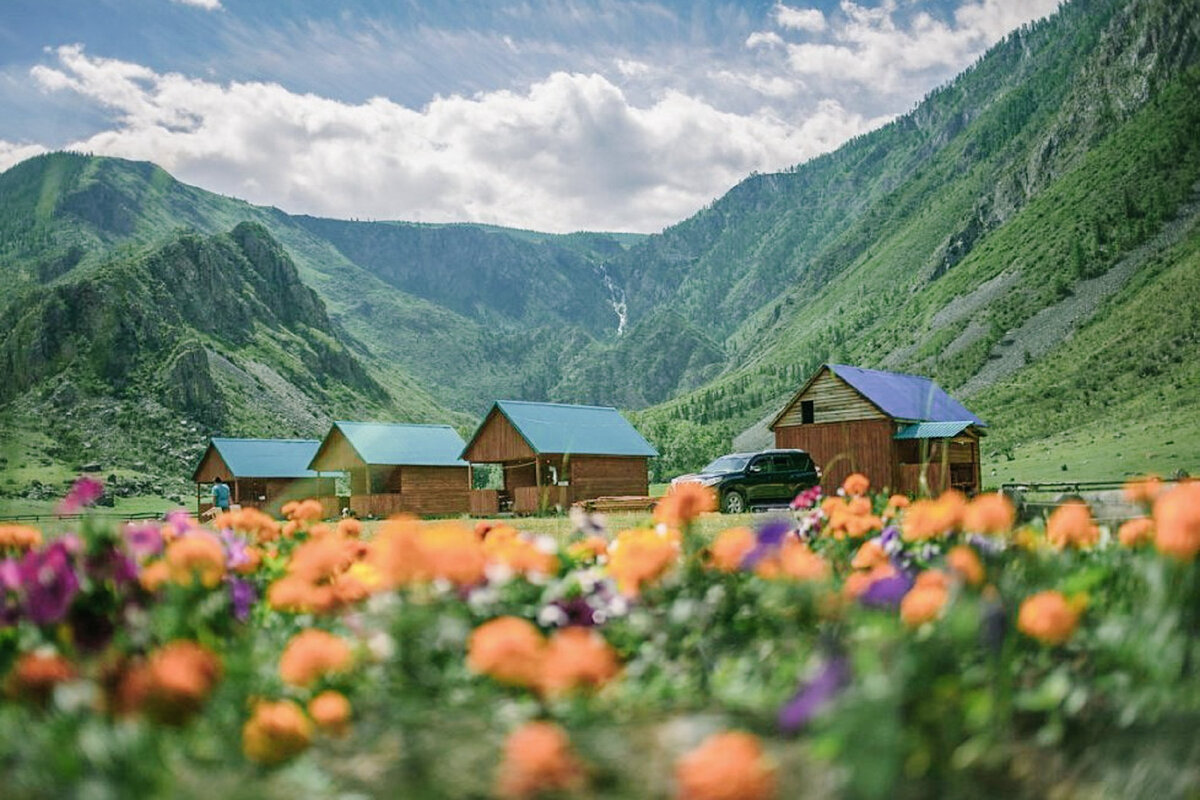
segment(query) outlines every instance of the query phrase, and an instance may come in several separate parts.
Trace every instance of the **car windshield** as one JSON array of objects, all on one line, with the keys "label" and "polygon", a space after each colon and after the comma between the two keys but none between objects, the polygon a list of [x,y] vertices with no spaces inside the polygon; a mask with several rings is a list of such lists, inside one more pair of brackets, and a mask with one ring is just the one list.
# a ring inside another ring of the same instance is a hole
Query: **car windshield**
[{"label": "car windshield", "polygon": [[742,471],[749,460],[749,456],[739,455],[726,455],[715,460],[703,468],[702,473],[722,473]]}]

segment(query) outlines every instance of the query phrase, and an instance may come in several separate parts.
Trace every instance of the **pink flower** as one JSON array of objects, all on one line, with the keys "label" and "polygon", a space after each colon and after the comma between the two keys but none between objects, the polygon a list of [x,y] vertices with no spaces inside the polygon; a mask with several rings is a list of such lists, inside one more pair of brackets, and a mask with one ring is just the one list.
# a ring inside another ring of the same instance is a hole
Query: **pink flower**
[{"label": "pink flower", "polygon": [[58,514],[74,514],[86,507],[93,505],[103,495],[103,485],[101,481],[85,476],[77,479],[58,507]]}]

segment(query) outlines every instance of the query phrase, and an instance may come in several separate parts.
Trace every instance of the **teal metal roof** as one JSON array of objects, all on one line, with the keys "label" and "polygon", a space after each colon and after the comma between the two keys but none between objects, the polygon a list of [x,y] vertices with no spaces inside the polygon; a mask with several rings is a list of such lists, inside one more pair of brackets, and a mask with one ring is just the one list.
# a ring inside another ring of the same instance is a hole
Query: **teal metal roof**
[{"label": "teal metal roof", "polygon": [[495,406],[511,423],[537,453],[550,453],[653,457],[659,454],[614,407],[574,405],[505,400],[496,402]]},{"label": "teal metal roof", "polygon": [[955,436],[976,422],[969,420],[959,421],[921,422],[908,425],[895,434],[894,439],[898,440],[944,438]]},{"label": "teal metal roof", "polygon": [[398,423],[373,423],[336,421],[333,426],[339,429],[366,464],[377,465],[448,466],[465,467],[469,465],[459,457],[465,446],[463,439],[451,426]]},{"label": "teal metal roof", "polygon": [[317,474],[307,468],[320,445],[318,440],[288,439],[212,438],[211,443],[231,472],[231,477],[244,478],[316,478]]}]

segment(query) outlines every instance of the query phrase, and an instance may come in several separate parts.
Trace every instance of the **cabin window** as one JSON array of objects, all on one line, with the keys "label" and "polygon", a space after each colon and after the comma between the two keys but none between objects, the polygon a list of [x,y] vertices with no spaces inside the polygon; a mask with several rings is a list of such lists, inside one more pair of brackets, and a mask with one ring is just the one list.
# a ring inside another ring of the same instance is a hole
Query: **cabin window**
[{"label": "cabin window", "polygon": [[810,400],[801,401],[801,420],[802,424],[810,424],[814,422],[815,414],[814,401]]}]

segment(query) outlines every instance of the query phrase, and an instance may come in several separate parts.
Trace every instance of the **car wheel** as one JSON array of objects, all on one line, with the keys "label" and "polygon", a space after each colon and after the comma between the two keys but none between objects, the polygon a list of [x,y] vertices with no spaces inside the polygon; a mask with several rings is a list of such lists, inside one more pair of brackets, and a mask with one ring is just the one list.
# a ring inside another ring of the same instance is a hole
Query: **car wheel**
[{"label": "car wheel", "polygon": [[744,496],[740,491],[733,490],[726,493],[722,500],[722,510],[728,514],[739,514],[746,512],[746,501]]}]

